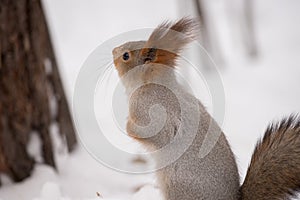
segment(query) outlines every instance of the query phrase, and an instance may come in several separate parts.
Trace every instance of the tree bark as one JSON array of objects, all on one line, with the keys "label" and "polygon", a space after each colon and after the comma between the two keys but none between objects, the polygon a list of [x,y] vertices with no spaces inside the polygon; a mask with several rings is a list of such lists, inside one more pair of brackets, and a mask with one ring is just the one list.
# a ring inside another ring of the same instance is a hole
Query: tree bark
[{"label": "tree bark", "polygon": [[[45,163],[55,167],[53,152],[52,141],[49,129],[52,123],[57,122],[62,136],[65,137],[69,151],[73,149],[76,143],[76,139],[71,117],[54,55],[46,22],[41,3],[39,0],[19,0],[15,1],[7,0],[0,0],[0,51],[1,55],[0,60],[0,173],[5,173],[12,177],[14,181],[20,181],[29,176],[36,161],[27,153],[27,146],[30,136],[33,132],[37,132],[40,137],[42,144],[42,152]],[[57,108],[52,108],[54,103]]]}]

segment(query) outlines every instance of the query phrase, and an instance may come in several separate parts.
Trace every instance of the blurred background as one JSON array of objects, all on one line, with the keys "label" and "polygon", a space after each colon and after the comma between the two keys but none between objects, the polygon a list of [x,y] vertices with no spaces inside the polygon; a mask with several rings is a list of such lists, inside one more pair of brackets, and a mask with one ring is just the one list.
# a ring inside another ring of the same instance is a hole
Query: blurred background
[{"label": "blurred background", "polygon": [[[263,1],[253,0],[186,0],[154,0],[150,1],[140,0],[121,1],[117,0],[104,1],[96,0],[85,1],[81,0],[42,0],[42,6],[46,19],[62,85],[70,109],[76,78],[84,61],[95,48],[105,41],[121,33],[142,28],[153,28],[165,20],[175,20],[185,16],[200,16],[202,21],[200,42],[207,50],[214,60],[222,78],[226,99],[226,106],[225,117],[222,127],[229,141],[236,156],[241,177],[243,181],[252,152],[257,141],[263,134],[269,123],[280,119],[291,114],[300,112],[300,11],[300,0],[267,0]],[[159,199],[160,195],[155,183],[154,174],[136,175],[126,174],[115,171],[103,166],[92,158],[79,143],[73,147],[70,143],[67,135],[62,140],[59,132],[64,129],[59,122],[49,124],[49,132],[53,148],[54,165],[50,159],[42,159],[39,152],[41,148],[41,140],[34,134],[28,138],[28,150],[36,163],[30,171],[30,175],[15,184],[12,177],[2,172],[0,161],[0,179],[2,184],[0,188],[0,200],[35,199],[43,200],[64,199]],[[193,49],[186,52],[187,56],[199,58],[199,65],[204,76],[209,75],[213,66],[197,55],[198,49]],[[47,73],[47,66],[51,64],[46,59],[43,63]],[[0,146],[0,155],[5,143],[3,137]],[[5,40],[4,35],[0,33],[1,41]],[[2,17],[2,32],[5,24]],[[0,79],[5,80],[3,72]],[[3,14],[4,6],[0,10]],[[190,76],[187,69],[186,76]],[[196,83],[191,87],[198,87]],[[132,163],[141,161],[136,160]]]}]

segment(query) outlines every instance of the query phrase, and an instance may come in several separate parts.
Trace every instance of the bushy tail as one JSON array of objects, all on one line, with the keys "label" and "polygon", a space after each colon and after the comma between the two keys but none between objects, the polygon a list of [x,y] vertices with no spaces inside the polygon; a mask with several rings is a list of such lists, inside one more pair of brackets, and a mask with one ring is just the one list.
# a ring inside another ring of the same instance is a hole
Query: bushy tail
[{"label": "bushy tail", "polygon": [[244,183],[241,187],[241,199],[261,200],[268,199],[268,200],[275,199],[288,199],[294,196],[297,191],[300,191],[300,118],[296,116],[292,116],[283,120],[279,123],[270,125],[266,131],[262,140],[258,142],[251,160]]}]

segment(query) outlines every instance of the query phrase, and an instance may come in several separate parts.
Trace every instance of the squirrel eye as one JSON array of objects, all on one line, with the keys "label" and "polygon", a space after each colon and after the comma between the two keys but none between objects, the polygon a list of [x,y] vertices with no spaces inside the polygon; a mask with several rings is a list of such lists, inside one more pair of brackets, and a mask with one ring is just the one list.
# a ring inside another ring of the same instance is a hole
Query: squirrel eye
[{"label": "squirrel eye", "polygon": [[123,60],[127,61],[129,58],[130,57],[128,52],[125,52],[123,55]]}]

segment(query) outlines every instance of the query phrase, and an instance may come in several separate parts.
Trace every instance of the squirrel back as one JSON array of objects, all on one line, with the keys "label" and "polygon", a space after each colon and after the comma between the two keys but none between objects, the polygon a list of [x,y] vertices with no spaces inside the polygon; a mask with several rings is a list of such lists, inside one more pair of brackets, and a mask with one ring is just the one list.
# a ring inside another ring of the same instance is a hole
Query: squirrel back
[{"label": "squirrel back", "polygon": [[[129,42],[117,47],[113,51],[114,63],[119,74],[129,95],[129,113],[127,127],[127,133],[150,150],[157,150],[171,142],[176,135],[180,134],[184,136],[191,132],[190,127],[181,128],[182,118],[182,109],[177,97],[180,96],[183,103],[190,109],[191,117],[199,120],[199,125],[193,142],[181,157],[156,173],[163,195],[166,200],[224,199],[228,200],[253,199],[287,199],[300,189],[300,120],[295,117],[291,117],[278,124],[272,125],[268,128],[263,138],[256,146],[244,183],[240,186],[236,161],[225,136],[218,125],[211,117],[199,100],[184,90],[177,81],[174,72],[176,61],[185,45],[195,39],[197,23],[193,20],[188,18],[184,18],[174,23],[165,22],[155,29],[147,41]],[[219,138],[209,153],[203,157],[199,157],[199,151],[206,134],[220,132]],[[165,84],[171,86],[180,95],[176,96],[170,88],[162,86]],[[161,111],[156,105],[161,105],[166,110],[166,116]],[[162,127],[154,127],[162,121],[166,121]],[[160,157],[155,157],[158,164],[162,161]],[[169,154],[176,154],[177,148]],[[198,111],[197,115],[192,111]],[[154,131],[157,135],[152,135]]]}]

